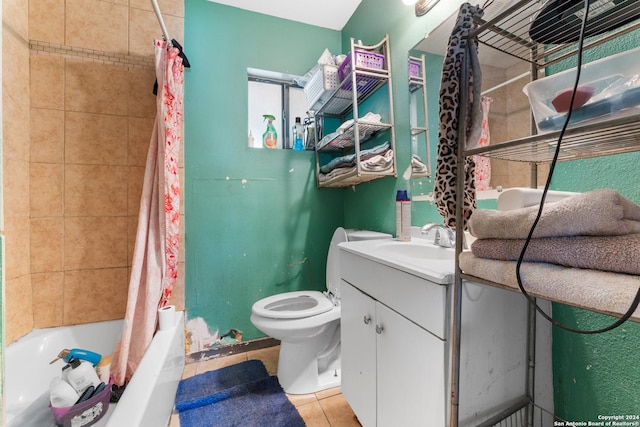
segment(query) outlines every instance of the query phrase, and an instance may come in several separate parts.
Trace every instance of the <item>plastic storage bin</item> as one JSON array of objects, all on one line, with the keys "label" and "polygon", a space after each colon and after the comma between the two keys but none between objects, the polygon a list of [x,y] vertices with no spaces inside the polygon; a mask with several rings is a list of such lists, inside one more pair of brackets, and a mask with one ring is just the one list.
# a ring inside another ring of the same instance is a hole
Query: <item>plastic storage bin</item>
[{"label": "plastic storage bin", "polygon": [[324,65],[317,70],[305,86],[303,90],[307,100],[307,105],[310,110],[316,110],[320,108],[335,91],[339,86],[340,82],[338,79],[337,66],[333,65]]},{"label": "plastic storage bin", "polygon": [[[578,87],[583,98],[583,105],[575,104],[571,116],[570,125],[600,121],[623,115],[640,113],[640,62],[637,58],[640,53],[640,47],[618,54],[614,55],[583,65]],[[554,108],[554,99],[556,106],[567,104],[575,82],[576,68],[569,70],[528,83],[523,90],[528,97],[536,124],[539,133],[561,130],[568,112]]]},{"label": "plastic storage bin", "polygon": [[[384,55],[373,52],[355,50],[355,63],[356,67],[374,70],[384,70],[384,61],[385,59]],[[341,83],[351,72],[351,54],[350,52],[338,69],[338,76]]]},{"label": "plastic storage bin", "polygon": [[416,77],[416,78],[420,77],[420,73],[421,63],[417,61],[413,60],[409,60],[408,66],[409,70],[409,77]]},{"label": "plastic storage bin", "polygon": [[50,406],[50,408],[53,413],[58,426],[67,427],[87,427],[93,425],[105,415],[108,409],[110,401],[112,383],[111,379],[103,391],[96,395],[85,401],[69,407],[57,408]]}]

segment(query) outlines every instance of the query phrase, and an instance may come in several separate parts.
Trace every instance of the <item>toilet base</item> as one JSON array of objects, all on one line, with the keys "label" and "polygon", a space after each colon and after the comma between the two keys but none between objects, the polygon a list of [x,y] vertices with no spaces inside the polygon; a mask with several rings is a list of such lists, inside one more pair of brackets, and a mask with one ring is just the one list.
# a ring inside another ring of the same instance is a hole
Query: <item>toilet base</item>
[{"label": "toilet base", "polygon": [[339,322],[335,322],[337,330],[334,336],[337,336],[337,341],[318,343],[311,341],[296,343],[281,341],[277,376],[280,384],[286,393],[293,394],[304,394],[313,393],[330,388],[340,386],[341,382],[339,333]]}]

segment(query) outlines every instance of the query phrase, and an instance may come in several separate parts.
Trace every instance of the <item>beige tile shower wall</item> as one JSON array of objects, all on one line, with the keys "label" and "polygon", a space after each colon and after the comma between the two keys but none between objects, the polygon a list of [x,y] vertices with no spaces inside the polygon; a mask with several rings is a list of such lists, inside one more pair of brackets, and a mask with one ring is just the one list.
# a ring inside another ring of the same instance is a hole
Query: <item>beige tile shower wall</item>
[{"label": "beige tile shower wall", "polygon": [[3,302],[5,313],[5,340],[7,344],[33,329],[33,295],[29,261],[30,257],[30,233],[29,160],[30,128],[29,79],[28,2],[21,0],[4,0],[2,4],[3,34],[2,40],[3,48],[2,74],[3,78],[2,104],[3,112],[3,141],[2,145],[3,179],[5,254],[4,264],[5,284],[5,298]]},{"label": "beige tile shower wall", "polygon": [[[5,217],[7,225],[7,343],[36,328],[81,323],[120,318],[124,315],[146,156],[155,115],[153,40],[163,36],[149,0],[52,0],[8,1],[4,0],[4,115]],[[182,42],[184,7],[182,1],[160,0],[159,4],[171,36]],[[174,304],[184,307],[184,274],[174,290]],[[18,13],[18,5],[22,5],[22,19],[10,19],[16,25],[7,38],[6,21]],[[184,251],[180,251],[180,273],[184,272]]]},{"label": "beige tile shower wall", "polygon": [[[492,142],[500,142],[530,135],[530,107],[526,96],[521,90],[528,81],[528,78],[523,78],[488,94],[493,100],[490,111],[489,125]],[[517,187],[529,187],[531,182],[531,174],[529,164],[495,159],[491,159],[491,186],[495,188],[500,185],[504,188]],[[529,69],[527,64],[520,64],[506,69],[490,67],[483,67],[483,87],[489,88],[523,74]],[[548,171],[548,165],[540,165],[538,169],[538,185],[544,184]]]}]

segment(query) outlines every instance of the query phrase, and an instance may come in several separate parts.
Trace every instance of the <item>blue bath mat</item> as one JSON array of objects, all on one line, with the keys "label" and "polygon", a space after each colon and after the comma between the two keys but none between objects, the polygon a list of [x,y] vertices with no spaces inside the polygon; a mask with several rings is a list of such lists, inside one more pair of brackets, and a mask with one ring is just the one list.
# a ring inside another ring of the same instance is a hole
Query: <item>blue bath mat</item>
[{"label": "blue bath mat", "polygon": [[293,404],[289,401],[275,376],[269,376],[262,362],[253,360],[195,376],[181,381],[176,398],[176,407],[179,413],[181,427],[263,427],[304,427],[305,424]]},{"label": "blue bath mat", "polygon": [[175,406],[178,411],[188,410],[216,402],[227,398],[225,392],[233,387],[261,379],[270,377],[262,362],[258,360],[250,360],[244,362],[215,370],[206,372],[180,381],[176,394]]}]

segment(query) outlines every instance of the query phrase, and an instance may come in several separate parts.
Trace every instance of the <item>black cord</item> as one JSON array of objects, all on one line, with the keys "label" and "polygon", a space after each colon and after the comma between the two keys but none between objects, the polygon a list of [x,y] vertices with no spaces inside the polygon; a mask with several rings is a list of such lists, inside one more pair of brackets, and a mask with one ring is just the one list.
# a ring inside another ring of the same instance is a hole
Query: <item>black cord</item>
[{"label": "black cord", "polygon": [[571,118],[576,92],[580,78],[582,63],[583,46],[585,31],[588,19],[589,0],[584,0],[584,11],[578,45],[578,54],[577,58],[578,62],[576,68],[576,77],[570,102],[570,107],[560,133],[558,139],[553,159],[550,164],[548,177],[543,191],[540,204],[537,215],[533,223],[519,256],[516,266],[516,278],[521,292],[543,317],[554,325],[562,329],[572,332],[582,334],[596,334],[606,332],[618,327],[629,319],[635,311],[640,302],[640,287],[630,307],[624,315],[612,324],[604,328],[595,330],[581,330],[569,327],[555,320],[540,308],[534,300],[526,291],[523,285],[520,273],[521,265],[535,229],[541,217],[546,197],[551,181],[560,150],[562,140]]}]

